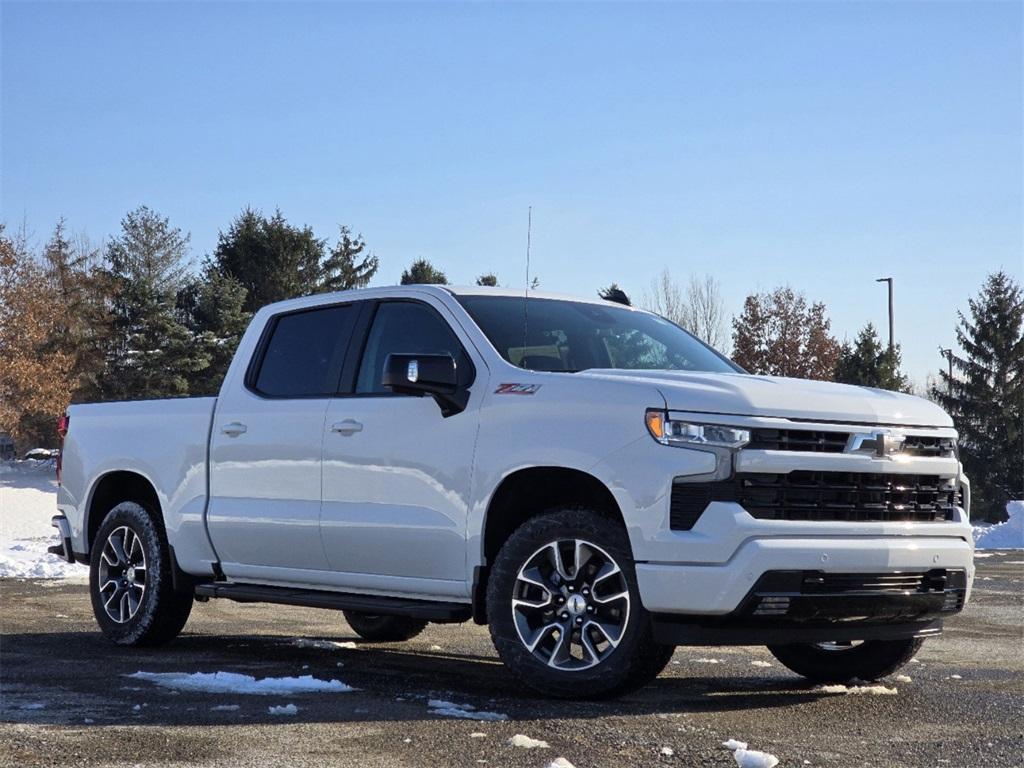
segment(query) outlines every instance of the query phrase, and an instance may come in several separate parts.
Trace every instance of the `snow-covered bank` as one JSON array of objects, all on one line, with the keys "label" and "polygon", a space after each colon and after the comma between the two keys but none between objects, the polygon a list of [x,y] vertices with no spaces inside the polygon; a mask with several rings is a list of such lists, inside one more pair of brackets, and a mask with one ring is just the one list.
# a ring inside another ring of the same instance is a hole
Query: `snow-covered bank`
[{"label": "snow-covered bank", "polygon": [[0,577],[44,579],[58,578],[87,579],[89,570],[83,565],[68,563],[46,552],[48,546],[56,543],[56,531],[51,526],[51,518],[56,512],[56,484],[53,460],[0,462]]},{"label": "snow-covered bank", "polygon": [[1024,549],[1024,500],[1010,501],[1006,508],[1009,519],[1005,522],[993,525],[989,524],[978,525],[974,526],[974,538],[976,549]]}]

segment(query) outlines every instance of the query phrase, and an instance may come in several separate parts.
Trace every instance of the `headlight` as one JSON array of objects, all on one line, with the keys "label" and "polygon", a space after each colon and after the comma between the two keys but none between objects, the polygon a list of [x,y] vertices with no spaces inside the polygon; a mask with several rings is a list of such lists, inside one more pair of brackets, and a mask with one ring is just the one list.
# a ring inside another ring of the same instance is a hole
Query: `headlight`
[{"label": "headlight", "polygon": [[701,445],[738,448],[750,442],[750,430],[721,425],[698,423],[671,419],[665,411],[655,410],[647,410],[646,415],[646,423],[648,431],[659,442],[665,445],[684,447],[697,447]]}]

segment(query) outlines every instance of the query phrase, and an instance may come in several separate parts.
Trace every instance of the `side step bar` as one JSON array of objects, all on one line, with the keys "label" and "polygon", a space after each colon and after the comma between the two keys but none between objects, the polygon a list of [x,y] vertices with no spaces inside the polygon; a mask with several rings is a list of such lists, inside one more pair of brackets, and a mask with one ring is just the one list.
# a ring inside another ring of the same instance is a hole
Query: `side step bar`
[{"label": "side step bar", "polygon": [[239,584],[205,583],[196,585],[194,594],[201,598],[225,598],[238,602],[262,602],[307,607],[360,611],[368,614],[404,616],[440,623],[457,623],[471,619],[471,606],[467,604],[420,600],[297,588]]}]

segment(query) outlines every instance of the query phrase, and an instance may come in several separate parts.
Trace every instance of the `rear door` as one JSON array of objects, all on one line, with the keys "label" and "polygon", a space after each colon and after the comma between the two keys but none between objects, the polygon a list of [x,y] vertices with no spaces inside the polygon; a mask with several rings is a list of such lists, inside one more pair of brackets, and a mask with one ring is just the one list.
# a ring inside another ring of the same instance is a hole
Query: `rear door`
[{"label": "rear door", "polygon": [[304,581],[309,573],[328,569],[319,531],[322,447],[325,416],[331,397],[336,393],[343,361],[361,305],[345,303],[280,314],[270,319],[246,375],[244,385],[223,394],[218,402],[211,437],[209,531],[226,576],[259,580]]},{"label": "rear door", "polygon": [[[376,304],[361,354],[354,355],[347,390],[329,404],[325,425],[322,524],[322,535],[335,582],[353,588],[442,597],[466,596],[466,526],[480,403],[487,376],[483,363],[441,302],[425,300],[385,300]],[[385,359],[392,353],[449,353],[456,359],[460,378],[471,389],[468,407],[462,412],[445,418],[433,398],[392,394],[381,383]]]}]

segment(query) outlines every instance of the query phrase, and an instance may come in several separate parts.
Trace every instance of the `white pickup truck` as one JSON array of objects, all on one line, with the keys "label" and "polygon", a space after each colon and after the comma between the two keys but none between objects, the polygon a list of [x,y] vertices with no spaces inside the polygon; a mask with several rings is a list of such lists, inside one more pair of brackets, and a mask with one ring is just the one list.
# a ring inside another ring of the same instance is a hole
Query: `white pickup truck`
[{"label": "white pickup truck", "polygon": [[316,295],[260,309],[244,336],[217,397],[71,406],[62,423],[57,555],[90,564],[93,611],[104,634],[120,645],[158,644],[176,637],[196,600],[217,598],[341,609],[354,630],[369,641],[410,639],[429,622],[486,622],[500,657],[522,682],[548,695],[567,697],[609,696],[644,684],[662,671],[676,645],[763,644],[789,669],[814,680],[876,679],[895,671],[967,601],[973,576],[969,497],[950,418],[932,402],[898,393],[823,382],[752,376],[675,325],[652,314],[611,303],[497,289],[408,286]]}]

